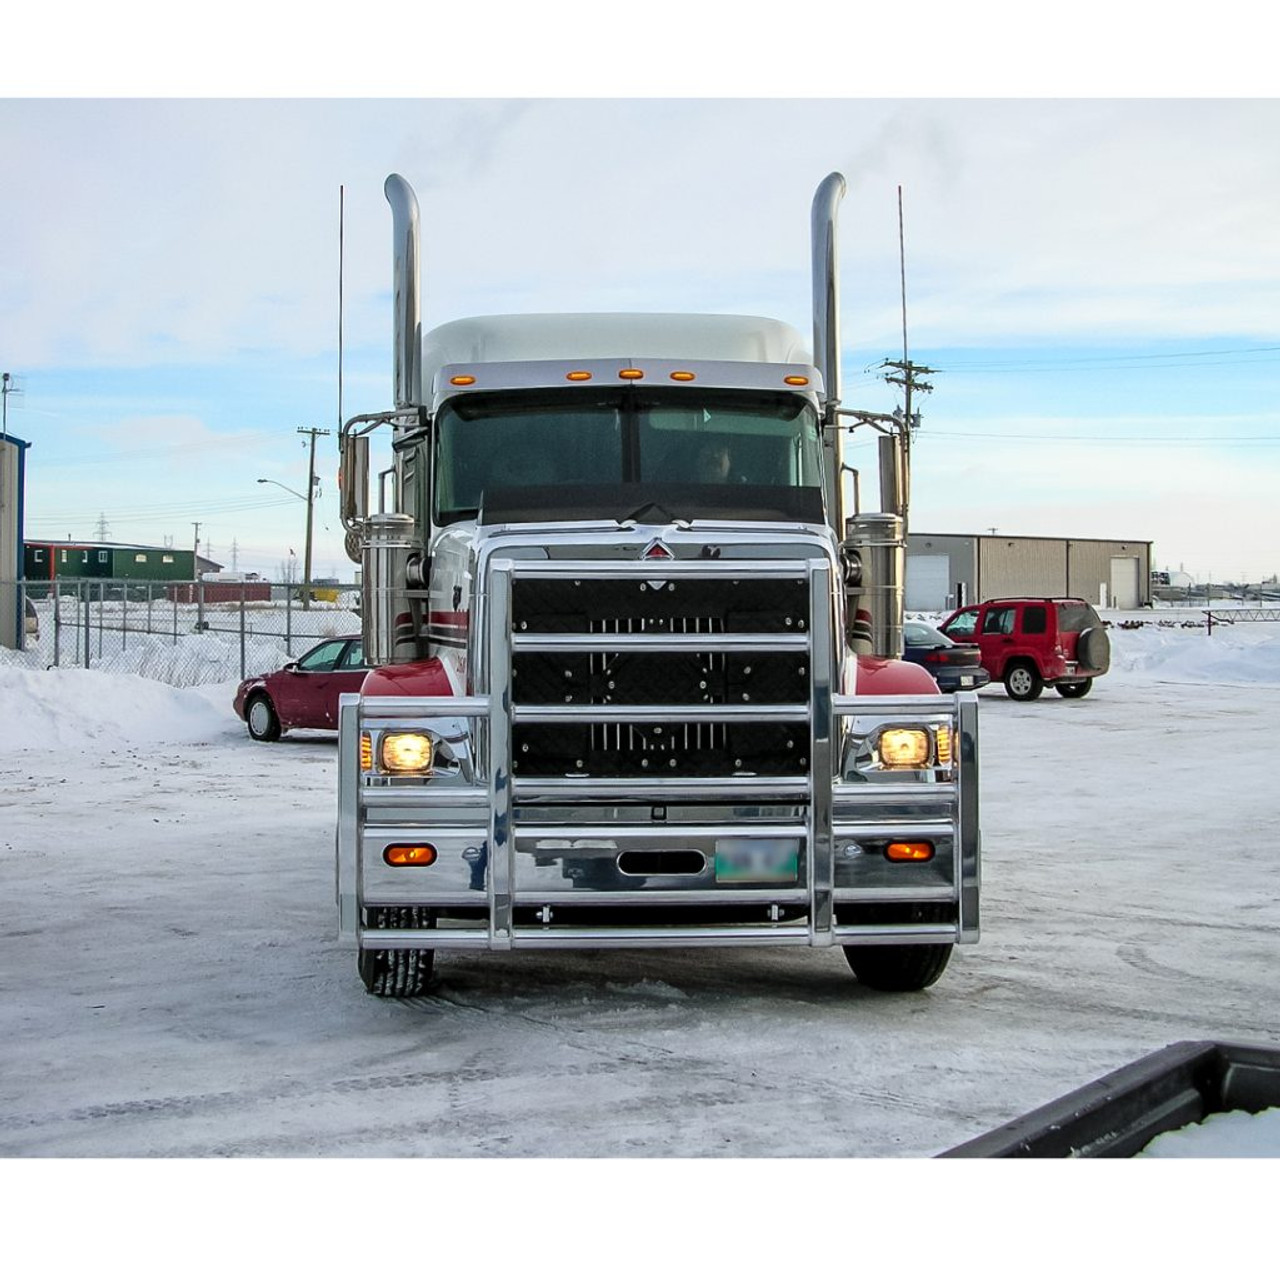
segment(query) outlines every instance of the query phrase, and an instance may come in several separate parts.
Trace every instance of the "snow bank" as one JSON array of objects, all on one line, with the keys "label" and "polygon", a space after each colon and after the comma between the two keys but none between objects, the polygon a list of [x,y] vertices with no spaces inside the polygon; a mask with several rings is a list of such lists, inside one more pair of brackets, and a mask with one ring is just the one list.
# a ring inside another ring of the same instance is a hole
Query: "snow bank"
[{"label": "snow bank", "polygon": [[1190,629],[1153,624],[1130,630],[1114,627],[1110,630],[1113,651],[1112,672],[1142,672],[1165,682],[1240,684],[1280,684],[1280,624],[1245,622],[1216,626],[1210,635],[1204,628]]},{"label": "snow bank", "polygon": [[1280,1153],[1280,1109],[1270,1109],[1255,1115],[1244,1111],[1213,1113],[1198,1123],[1158,1135],[1138,1156],[1148,1158],[1174,1158],[1191,1159],[1233,1157],[1274,1157]]},{"label": "snow bank", "polygon": [[[197,741],[241,727],[231,708],[238,670],[238,647],[211,635],[192,635],[175,645],[166,644],[136,651],[139,675],[70,667],[42,670],[0,663],[0,750],[35,745],[79,746],[89,740],[102,745]],[[1172,683],[1280,684],[1280,623],[1239,623],[1206,631],[1149,624],[1132,630],[1112,626],[1113,671],[1098,684],[1102,690],[1110,680],[1153,680]],[[253,652],[252,670],[272,670],[287,661],[285,654],[265,645]],[[199,673],[199,684],[179,689],[167,680],[174,671]],[[982,696],[1004,696],[999,690]]]},{"label": "snow bank", "polygon": [[[1137,613],[1108,615],[1112,655],[1111,672],[1095,686],[1104,690],[1107,681],[1117,676],[1141,675],[1161,682],[1234,685],[1251,684],[1280,685],[1280,623],[1246,621],[1233,623],[1216,621],[1210,634],[1201,611],[1185,611],[1161,617],[1161,611],[1141,611]],[[935,626],[946,615],[911,614]],[[1215,611],[1215,620],[1229,616],[1229,610]]]},{"label": "snow bank", "polygon": [[78,748],[91,744],[105,748],[161,742],[196,742],[242,730],[231,706],[235,681],[183,690],[154,679],[75,668],[60,668],[46,671],[0,666],[0,750],[13,751],[28,747]]}]

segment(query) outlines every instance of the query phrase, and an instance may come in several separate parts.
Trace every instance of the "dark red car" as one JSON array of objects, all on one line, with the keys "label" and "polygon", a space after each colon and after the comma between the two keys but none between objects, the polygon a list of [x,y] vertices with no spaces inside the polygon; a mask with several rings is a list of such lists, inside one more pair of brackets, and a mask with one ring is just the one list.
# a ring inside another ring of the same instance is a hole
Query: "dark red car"
[{"label": "dark red car", "polygon": [[297,660],[272,673],[246,678],[238,687],[233,704],[235,711],[246,723],[250,736],[259,741],[274,741],[289,729],[336,729],[338,725],[338,698],[344,692],[358,692],[368,671],[364,658],[361,636],[346,636],[324,640]]}]

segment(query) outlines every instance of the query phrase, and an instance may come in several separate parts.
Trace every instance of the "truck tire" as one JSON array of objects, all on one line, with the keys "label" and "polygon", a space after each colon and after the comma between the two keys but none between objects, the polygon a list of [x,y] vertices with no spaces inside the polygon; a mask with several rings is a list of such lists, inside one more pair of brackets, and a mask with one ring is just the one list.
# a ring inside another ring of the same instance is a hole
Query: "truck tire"
[{"label": "truck tire", "polygon": [[432,978],[435,954],[434,950],[383,950],[361,949],[358,958],[358,969],[367,991],[371,994],[382,997],[404,998],[422,995]]},{"label": "truck tire", "polygon": [[[433,975],[435,953],[433,949],[391,949],[361,948],[358,955],[358,971],[367,991],[380,997],[407,998],[423,994]],[[433,927],[434,921],[427,909],[412,907],[370,907],[370,927],[375,928],[399,928],[412,929]]]},{"label": "truck tire", "polygon": [[843,947],[846,960],[860,983],[875,990],[889,992],[903,992],[923,990],[937,981],[947,966],[954,946],[949,944],[892,945],[879,946],[849,945]]},{"label": "truck tire", "polygon": [[1040,697],[1044,687],[1043,680],[1033,664],[1023,659],[1011,664],[1006,670],[1004,678],[1005,687],[1009,697],[1017,701],[1031,701]]},{"label": "truck tire", "polygon": [[256,694],[250,701],[245,711],[245,718],[249,736],[258,741],[270,742],[278,740],[281,734],[281,725],[269,697],[264,694]]},{"label": "truck tire", "polygon": [[1058,683],[1056,687],[1058,693],[1062,696],[1068,698],[1081,698],[1087,695],[1091,689],[1093,681],[1091,677],[1082,681]]}]

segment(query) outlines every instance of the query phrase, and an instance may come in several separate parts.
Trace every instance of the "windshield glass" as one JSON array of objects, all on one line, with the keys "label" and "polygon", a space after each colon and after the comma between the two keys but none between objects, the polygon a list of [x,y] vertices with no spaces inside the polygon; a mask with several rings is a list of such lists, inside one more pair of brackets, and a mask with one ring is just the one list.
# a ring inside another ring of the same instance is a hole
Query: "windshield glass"
[{"label": "windshield glass", "polygon": [[435,515],[442,524],[477,512],[489,490],[574,486],[647,485],[658,495],[671,485],[813,487],[820,486],[820,436],[815,410],[797,395],[724,391],[656,393],[617,388],[602,396],[576,391],[462,396],[443,407],[437,418]]}]

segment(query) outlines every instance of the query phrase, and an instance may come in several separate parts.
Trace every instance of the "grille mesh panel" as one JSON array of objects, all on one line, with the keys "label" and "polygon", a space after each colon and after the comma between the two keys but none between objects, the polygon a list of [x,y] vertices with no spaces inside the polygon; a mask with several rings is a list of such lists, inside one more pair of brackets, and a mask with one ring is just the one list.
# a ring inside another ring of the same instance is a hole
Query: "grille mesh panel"
[{"label": "grille mesh panel", "polygon": [[513,659],[513,702],[518,706],[582,707],[582,723],[514,725],[512,737],[514,771],[521,777],[583,776],[605,778],[651,776],[698,777],[740,774],[797,775],[807,771],[807,723],[768,724],[721,722],[599,724],[592,722],[590,707],[629,706],[679,707],[792,705],[808,703],[808,652],[727,652],[716,643],[724,637],[747,634],[807,635],[808,589],[805,580],[741,579],[577,581],[518,578],[513,582],[512,626],[517,634],[620,636],[707,636],[707,647],[694,652],[648,651],[569,653],[521,650]]}]

